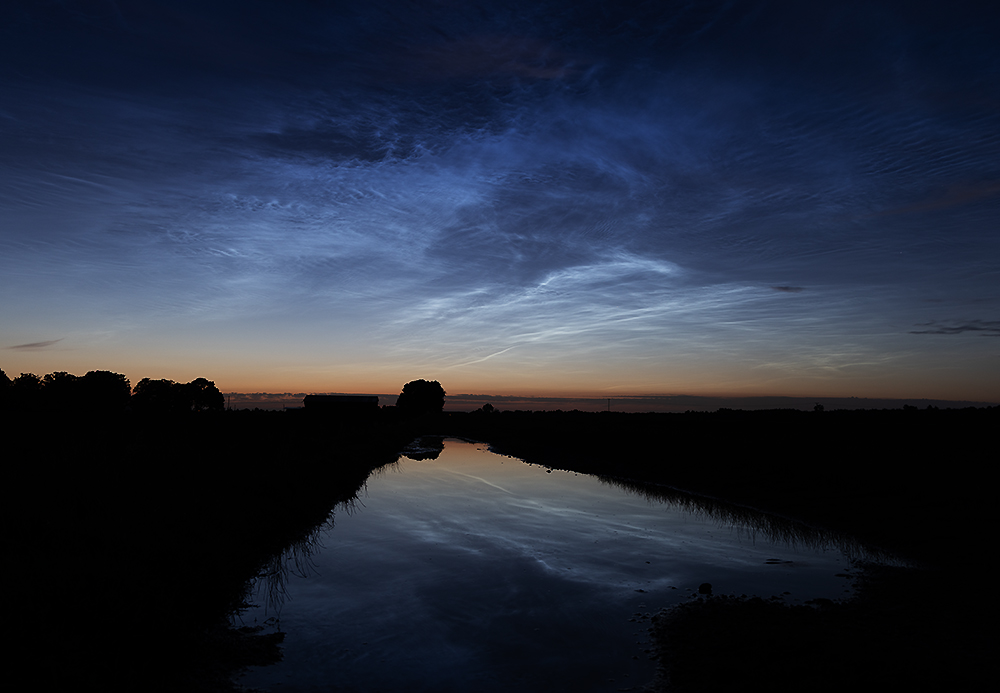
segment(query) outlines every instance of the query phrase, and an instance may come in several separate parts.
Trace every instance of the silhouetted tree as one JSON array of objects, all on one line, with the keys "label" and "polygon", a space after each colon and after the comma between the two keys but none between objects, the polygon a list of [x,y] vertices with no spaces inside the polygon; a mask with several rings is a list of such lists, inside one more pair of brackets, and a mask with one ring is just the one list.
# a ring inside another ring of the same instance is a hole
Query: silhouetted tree
[{"label": "silhouetted tree", "polygon": [[92,406],[95,410],[111,412],[124,410],[130,402],[131,388],[128,378],[122,374],[106,371],[91,371],[79,379],[80,397],[85,406]]},{"label": "silhouetted tree", "polygon": [[224,397],[213,382],[200,377],[189,383],[181,384],[168,379],[154,380],[145,377],[134,387],[131,401],[133,409],[140,412],[161,413],[176,413],[211,410],[222,410],[224,406]]},{"label": "silhouetted tree", "polygon": [[34,409],[42,405],[43,389],[42,378],[32,373],[22,373],[12,380],[9,397],[11,406],[24,409]]},{"label": "silhouetted tree", "polygon": [[0,371],[0,408],[4,408],[7,406],[11,385],[11,380],[1,368]]},{"label": "silhouetted tree", "polygon": [[187,394],[191,399],[191,408],[195,411],[223,411],[225,404],[225,398],[216,386],[215,383],[204,378],[198,378],[184,386],[187,390]]},{"label": "silhouetted tree", "polygon": [[190,406],[186,401],[185,393],[180,385],[174,381],[167,379],[154,380],[147,378],[143,378],[134,386],[131,401],[132,408],[136,411],[147,413],[177,413],[190,410]]},{"label": "silhouetted tree", "polygon": [[54,412],[98,413],[124,410],[129,401],[131,390],[128,379],[123,375],[106,371],[91,371],[81,377],[62,371],[56,371],[42,377],[24,372],[14,381],[9,383],[5,397],[10,405],[18,408]]},{"label": "silhouetted tree", "polygon": [[420,379],[405,384],[396,404],[397,409],[408,415],[418,415],[426,413],[440,413],[443,409],[445,397],[445,391],[438,381],[428,381]]},{"label": "silhouetted tree", "polygon": [[81,405],[80,398],[81,387],[77,376],[64,372],[54,372],[46,375],[42,378],[42,396],[46,409],[63,411],[77,408]]}]

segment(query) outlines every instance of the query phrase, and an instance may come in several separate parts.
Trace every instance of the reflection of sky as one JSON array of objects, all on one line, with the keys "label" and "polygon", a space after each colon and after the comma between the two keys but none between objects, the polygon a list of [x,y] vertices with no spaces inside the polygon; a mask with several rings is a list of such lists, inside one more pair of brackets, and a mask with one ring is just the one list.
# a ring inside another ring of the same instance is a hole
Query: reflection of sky
[{"label": "reflection of sky", "polygon": [[0,320],[6,372],[112,368],[133,377],[214,377],[225,390],[393,391],[413,377],[439,378],[451,392],[687,392],[996,398],[1000,172],[1000,46],[996,9],[963,10],[937,3],[593,2],[347,4],[256,2],[16,2],[5,5],[0,38]]},{"label": "reflection of sky", "polygon": [[[531,690],[615,690],[606,681],[629,674],[639,686],[652,674],[637,642],[647,626],[628,621],[636,613],[654,612],[688,598],[702,582],[711,582],[718,593],[771,595],[789,591],[794,599],[843,596],[848,582],[835,576],[847,563],[837,551],[776,546],[678,510],[631,496],[589,477],[545,470],[484,451],[483,446],[449,440],[438,460],[404,461],[399,470],[371,479],[356,513],[337,513],[335,526],[325,536],[311,576],[289,580],[289,599],[280,610],[281,628],[287,632],[284,664],[258,672],[247,685],[267,685],[281,681],[295,691],[332,681],[362,689],[405,689],[460,690],[508,690],[515,683]],[[767,565],[774,558],[792,563]]]}]

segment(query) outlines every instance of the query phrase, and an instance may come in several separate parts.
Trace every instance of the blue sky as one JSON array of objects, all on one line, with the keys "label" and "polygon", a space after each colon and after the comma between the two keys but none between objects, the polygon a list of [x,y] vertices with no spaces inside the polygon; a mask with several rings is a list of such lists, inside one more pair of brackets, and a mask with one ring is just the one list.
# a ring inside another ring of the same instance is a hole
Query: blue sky
[{"label": "blue sky", "polygon": [[413,378],[437,379],[451,392],[539,395],[705,394],[1000,399],[1000,23],[997,9],[979,3],[850,2],[131,2],[126,1],[8,2],[0,13],[0,366],[8,373],[110,369],[132,378],[213,379],[223,390],[391,392]]}]

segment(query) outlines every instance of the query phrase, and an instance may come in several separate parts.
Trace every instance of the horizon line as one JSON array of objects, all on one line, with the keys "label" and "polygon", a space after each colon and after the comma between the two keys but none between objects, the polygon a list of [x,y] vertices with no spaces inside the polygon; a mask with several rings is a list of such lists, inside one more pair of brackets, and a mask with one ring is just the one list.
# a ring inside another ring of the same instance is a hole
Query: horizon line
[{"label": "horizon line", "polygon": [[[778,395],[700,395],[678,394],[594,396],[504,395],[461,393],[445,396],[445,411],[472,411],[488,403],[494,406],[505,405],[508,409],[521,410],[534,405],[539,410],[574,409],[588,411],[650,412],[713,411],[722,408],[738,408],[754,410],[787,408],[796,409],[813,409],[817,403],[828,409],[872,409],[901,408],[906,405],[934,406],[940,408],[992,407],[1000,404],[996,402],[917,397],[800,396]],[[231,392],[223,393],[230,405],[249,405],[249,407],[280,409],[293,405],[298,406],[306,395],[314,394],[379,396],[380,404],[393,405],[399,394],[371,392],[357,393],[333,392]]]}]

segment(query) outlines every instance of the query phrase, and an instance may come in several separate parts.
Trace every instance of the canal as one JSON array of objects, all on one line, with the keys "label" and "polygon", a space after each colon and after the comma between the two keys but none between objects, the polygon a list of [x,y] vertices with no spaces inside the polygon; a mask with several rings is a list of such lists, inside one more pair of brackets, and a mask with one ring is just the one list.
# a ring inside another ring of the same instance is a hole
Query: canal
[{"label": "canal", "polygon": [[243,624],[266,624],[287,633],[280,664],[251,669],[238,683],[275,692],[350,691],[612,691],[638,689],[652,678],[656,663],[649,658],[649,614],[697,596],[707,582],[715,594],[777,596],[791,603],[848,597],[851,583],[844,577],[860,549],[800,527],[743,510],[729,510],[571,472],[553,471],[492,453],[483,444],[450,439],[430,443],[432,450],[383,469],[371,477],[358,501],[339,507],[310,550],[288,557],[281,594],[275,595],[275,582],[260,581],[255,607],[242,614]]}]

